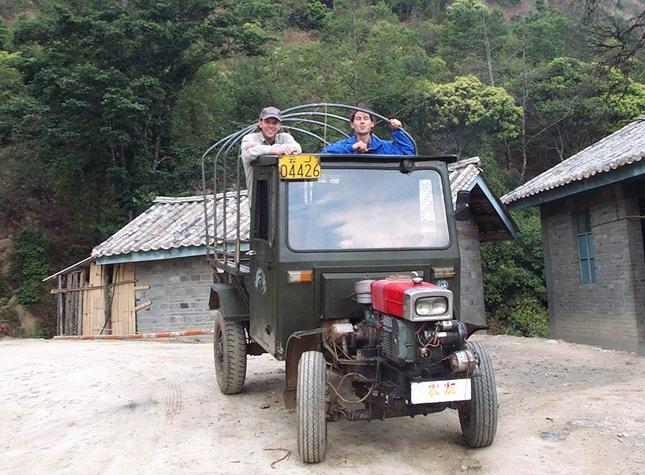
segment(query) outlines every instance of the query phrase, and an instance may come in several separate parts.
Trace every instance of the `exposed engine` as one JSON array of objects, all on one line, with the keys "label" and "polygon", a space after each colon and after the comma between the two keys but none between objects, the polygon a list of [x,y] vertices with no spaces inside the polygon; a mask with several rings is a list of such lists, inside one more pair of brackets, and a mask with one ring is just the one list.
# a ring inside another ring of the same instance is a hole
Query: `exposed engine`
[{"label": "exposed engine", "polygon": [[353,360],[357,362],[381,357],[387,364],[405,369],[410,377],[429,377],[448,373],[455,374],[472,374],[477,364],[474,354],[464,347],[468,332],[462,322],[453,318],[452,291],[423,281],[418,276],[394,276],[383,280],[366,280],[355,283],[356,301],[365,305],[364,317],[357,321],[346,320],[329,322],[325,331],[324,346],[339,360]]}]

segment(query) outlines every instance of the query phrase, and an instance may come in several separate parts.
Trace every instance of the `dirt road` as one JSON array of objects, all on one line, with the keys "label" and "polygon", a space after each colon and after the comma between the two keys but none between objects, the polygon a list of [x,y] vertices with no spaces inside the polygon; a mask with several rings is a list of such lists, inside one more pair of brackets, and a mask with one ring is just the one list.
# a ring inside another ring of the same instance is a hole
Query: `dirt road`
[{"label": "dirt road", "polygon": [[[213,374],[211,345],[171,342],[0,340],[0,473],[271,473],[362,474],[471,473],[532,474],[536,473],[625,474],[645,473],[645,357],[550,340],[525,339],[503,336],[479,336],[491,352],[496,370],[500,415],[496,441],[490,448],[474,450],[461,446],[458,418],[453,410],[424,417],[367,422],[337,422],[329,424],[327,460],[322,464],[305,467],[297,458],[294,411],[285,410],[282,401],[284,366],[268,356],[250,357],[245,392],[235,396],[223,396],[217,389]],[[289,458],[270,465],[291,451]]]}]

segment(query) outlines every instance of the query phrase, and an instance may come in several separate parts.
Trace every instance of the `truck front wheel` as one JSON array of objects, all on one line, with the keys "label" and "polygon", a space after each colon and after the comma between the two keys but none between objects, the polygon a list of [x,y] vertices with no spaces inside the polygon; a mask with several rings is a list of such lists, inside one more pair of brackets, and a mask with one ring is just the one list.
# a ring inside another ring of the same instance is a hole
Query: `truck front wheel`
[{"label": "truck front wheel", "polygon": [[498,413],[496,387],[492,363],[486,348],[478,342],[468,342],[467,346],[476,356],[479,360],[479,372],[472,377],[472,387],[471,400],[461,404],[458,409],[459,417],[463,435],[466,443],[469,447],[476,448],[486,447],[492,444],[496,433]]},{"label": "truck front wheel", "polygon": [[228,395],[238,393],[242,390],[245,379],[247,359],[246,358],[246,340],[244,326],[238,322],[224,320],[221,313],[217,311],[214,321],[214,354],[216,378],[221,392]]},{"label": "truck front wheel", "polygon": [[324,460],[326,452],[327,438],[327,428],[325,394],[326,375],[325,361],[322,352],[308,351],[302,354],[298,366],[298,375],[296,400],[297,406],[297,422],[298,450],[301,460],[305,463],[318,463]]}]

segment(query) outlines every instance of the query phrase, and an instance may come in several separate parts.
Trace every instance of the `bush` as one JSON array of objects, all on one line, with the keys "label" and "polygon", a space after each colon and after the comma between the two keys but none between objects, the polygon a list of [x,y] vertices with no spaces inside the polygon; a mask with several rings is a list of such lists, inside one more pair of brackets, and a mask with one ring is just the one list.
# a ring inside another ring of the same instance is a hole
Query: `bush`
[{"label": "bush", "polygon": [[527,336],[547,336],[549,332],[546,304],[546,288],[543,270],[543,257],[539,214],[534,210],[523,210],[512,215],[519,227],[518,237],[513,241],[500,241],[482,245],[482,256],[486,317],[493,332]]},{"label": "bush", "polygon": [[16,294],[18,302],[22,305],[32,305],[39,301],[40,288],[42,279],[47,276],[48,270],[47,254],[51,243],[39,229],[26,229],[21,232],[16,240],[12,264],[12,275],[17,288]]},{"label": "bush", "polygon": [[529,295],[523,295],[502,306],[490,323],[492,332],[497,333],[504,333],[512,335],[530,337],[549,337],[549,329],[548,314],[543,304],[536,297]]},{"label": "bush", "polygon": [[317,0],[297,0],[290,3],[291,11],[288,18],[288,23],[293,26],[307,30],[318,30],[324,27],[330,15],[330,10],[324,4]]}]

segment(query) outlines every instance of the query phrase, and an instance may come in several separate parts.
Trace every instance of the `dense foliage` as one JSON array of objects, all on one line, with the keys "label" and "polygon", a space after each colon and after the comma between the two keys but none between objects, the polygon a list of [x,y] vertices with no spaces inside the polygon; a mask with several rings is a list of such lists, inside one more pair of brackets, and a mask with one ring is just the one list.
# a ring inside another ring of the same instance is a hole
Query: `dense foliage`
[{"label": "dense foliage", "polygon": [[[58,269],[87,256],[91,248],[148,206],[154,195],[191,194],[199,190],[198,154],[217,138],[254,120],[259,109],[270,103],[279,107],[321,101],[361,104],[402,119],[424,151],[481,157],[488,180],[499,195],[594,142],[645,112],[645,71],[643,60],[643,13],[619,9],[620,2],[581,2],[446,0],[240,0],[163,0],[155,1],[44,0],[15,2],[0,9],[0,221],[3,237],[18,238],[16,262],[32,262],[0,280],[0,304],[17,292],[21,303],[30,304],[44,269]],[[521,231],[519,240],[487,245],[483,250],[488,317],[499,327],[522,334],[546,334],[545,297],[538,218],[533,211],[514,215]],[[31,236],[31,249],[22,236]]]},{"label": "dense foliage", "polygon": [[22,305],[28,305],[37,303],[40,299],[40,283],[47,275],[48,269],[47,254],[50,243],[40,230],[36,229],[25,229],[19,235],[16,240],[15,251],[13,256],[12,269],[12,276],[14,277],[17,290],[16,294],[18,303]]}]

